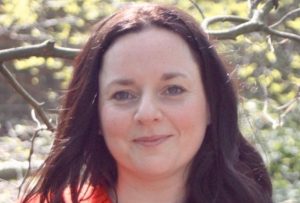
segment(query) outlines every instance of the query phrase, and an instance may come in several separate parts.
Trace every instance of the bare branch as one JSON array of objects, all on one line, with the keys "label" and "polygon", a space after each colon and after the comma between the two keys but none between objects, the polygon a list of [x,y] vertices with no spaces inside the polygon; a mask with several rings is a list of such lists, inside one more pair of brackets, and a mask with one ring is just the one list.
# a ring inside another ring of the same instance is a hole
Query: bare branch
[{"label": "bare branch", "polygon": [[8,31],[13,31],[18,32],[22,31],[23,32],[30,29],[35,28],[47,28],[51,27],[56,26],[62,23],[67,23],[73,26],[75,26],[77,21],[81,18],[77,18],[74,16],[65,16],[67,17],[62,17],[56,18],[46,19],[41,22],[35,22],[30,24],[20,25],[12,25]]},{"label": "bare branch", "polygon": [[[72,26],[73,27],[79,27],[75,24],[81,19],[79,17],[71,16],[68,16],[64,17],[60,17],[48,19],[41,19],[38,21],[33,23],[20,25],[15,21],[8,27],[0,27],[0,35],[4,35],[8,37],[10,39],[16,41],[29,41],[35,43],[49,39],[52,39],[53,37],[49,31],[48,28],[54,27],[61,24],[66,23]],[[34,29],[32,28],[39,30],[40,32],[38,36],[32,36],[31,30]]]},{"label": "bare branch", "polygon": [[55,47],[53,41],[46,41],[37,45],[33,45],[25,47],[12,48],[10,49],[0,50],[0,71],[2,75],[6,78],[9,83],[23,98],[28,103],[32,106],[34,110],[39,116],[45,124],[50,131],[54,131],[54,127],[50,122],[46,113],[42,108],[43,103],[37,101],[30,95],[14,77],[12,74],[1,62],[16,59],[27,58],[32,56],[49,57],[56,57],[68,59],[72,59],[79,53],[79,49],[74,49],[62,47]]},{"label": "bare branch", "polygon": [[250,20],[246,18],[242,18],[237,16],[227,15],[223,15],[225,16],[219,16],[208,18],[203,21],[201,25],[205,30],[208,30],[208,26],[211,24],[218,22],[223,22],[227,21],[225,22],[238,23],[244,23]]},{"label": "bare branch", "polygon": [[191,0],[189,0],[195,7],[198,11],[200,14],[203,20],[204,18],[205,20],[205,16],[204,13],[200,7],[195,1]]},{"label": "bare branch", "polygon": [[56,47],[54,41],[49,41],[49,40],[37,45],[33,45],[25,47],[12,48],[10,49],[0,50],[0,62],[11,60],[15,59],[28,58],[32,56],[49,57],[57,57],[67,59],[73,59],[79,53],[78,49],[67,48],[63,47]]},{"label": "bare branch", "polygon": [[296,107],[300,100],[300,88],[298,85],[298,90],[296,95],[295,98],[289,101],[285,104],[281,105],[283,106],[276,107],[274,108],[278,111],[282,111],[284,112],[280,114],[279,119],[279,123],[283,125],[284,119],[287,115],[289,113]]},{"label": "bare branch", "polygon": [[270,26],[268,27],[273,28],[279,25],[284,22],[287,18],[295,18],[299,16],[300,16],[300,8],[296,9],[295,9],[289,12],[285,15],[278,21]]},{"label": "bare branch", "polygon": [[297,99],[294,99],[290,104],[285,110],[281,115],[280,113],[279,119],[279,123],[283,124],[284,123],[284,119],[288,114],[289,113],[296,107],[297,103]]},{"label": "bare branch", "polygon": [[[205,32],[209,35],[218,39],[235,39],[237,36],[253,32],[258,32],[262,31],[268,34],[289,39],[300,43],[300,35],[292,33],[279,31],[273,29],[265,24],[264,20],[274,6],[274,0],[268,0],[265,4],[261,10],[254,10],[253,14],[251,19],[236,17],[238,16],[219,16],[208,18],[203,21],[201,25]],[[216,30],[209,30],[209,25],[213,24],[218,22],[223,22],[240,23],[232,28],[215,31]],[[296,11],[284,18],[283,20],[289,17],[293,14],[298,13],[298,8],[296,13]]]},{"label": "bare branch", "polygon": [[25,175],[18,189],[19,189],[18,195],[20,195],[21,191],[22,188],[26,180],[29,176],[31,172],[32,166],[32,156],[34,152],[34,145],[35,139],[39,136],[39,132],[43,130],[46,130],[42,128],[38,129],[37,129],[34,134],[31,140],[31,145],[29,155],[27,159],[28,163],[28,167]]},{"label": "bare branch", "polygon": [[[204,26],[203,26],[206,33],[210,35],[219,39],[234,39],[238,36],[243,34],[257,31],[261,31],[263,28],[263,24],[258,23],[254,22],[248,21],[229,29],[225,29],[218,31],[211,31],[205,28],[206,27],[208,26],[208,23],[212,22],[216,22],[217,19],[216,18],[214,19],[208,19],[207,22],[203,22]],[[226,20],[223,15],[222,19],[224,19]]]},{"label": "bare branch", "polygon": [[272,29],[268,27],[264,27],[263,31],[264,30],[267,33],[271,35],[280,37],[285,38],[287,38],[295,41],[299,43],[300,43],[300,35],[295,34],[287,32],[280,31]]},{"label": "bare branch", "polygon": [[10,71],[5,67],[5,65],[0,63],[0,71],[1,73],[8,82],[23,98],[24,99],[32,106],[39,116],[43,121],[47,127],[48,130],[52,131],[54,130],[54,126],[52,125],[47,117],[47,115],[43,109],[42,108],[43,103],[37,102],[22,86],[14,77]]},{"label": "bare branch", "polygon": [[274,5],[276,9],[276,6],[274,4],[274,0],[268,0],[264,5],[262,9],[261,10],[261,14],[260,14],[262,19],[264,19],[270,12],[274,7]]}]

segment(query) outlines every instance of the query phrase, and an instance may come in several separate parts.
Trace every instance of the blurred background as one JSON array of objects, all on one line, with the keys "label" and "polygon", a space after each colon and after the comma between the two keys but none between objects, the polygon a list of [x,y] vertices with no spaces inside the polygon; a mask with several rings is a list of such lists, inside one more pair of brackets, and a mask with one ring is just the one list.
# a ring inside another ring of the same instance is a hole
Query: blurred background
[{"label": "blurred background", "polygon": [[[300,43],[286,39],[255,32],[250,34],[241,35],[234,40],[221,40],[212,42],[230,68],[230,77],[236,81],[239,98],[240,125],[243,133],[257,148],[262,154],[267,164],[273,182],[275,202],[293,203],[300,202],[300,107],[299,103],[300,93]],[[94,23],[108,15],[127,2],[119,0],[0,0],[0,49],[4,50],[9,48],[42,43],[46,40],[54,40],[56,45],[66,47],[80,49],[86,41]],[[0,76],[0,203],[14,202],[17,197],[18,187],[21,183],[28,164],[27,160],[30,152],[31,141],[38,127],[35,117],[30,106],[11,87],[3,76]],[[72,72],[72,61],[49,57],[31,57],[27,59],[14,60],[5,62],[6,67],[11,71],[19,82],[36,100],[43,103],[43,107],[55,125],[60,100],[63,93],[66,88]],[[247,18],[249,11],[248,0],[194,0],[207,18],[219,15],[234,15]],[[42,131],[35,140],[32,158],[32,167],[36,168],[42,161],[50,149],[53,135],[47,131]],[[300,0],[280,0],[278,9],[273,9],[267,18],[266,23],[271,25],[276,22],[287,13],[300,7]],[[163,0],[154,2],[173,4],[187,11],[199,21],[199,26],[203,19],[196,7],[188,0]],[[300,15],[291,17],[275,28],[279,30],[300,35]],[[230,27],[228,22],[214,24],[211,29],[221,30]]]}]

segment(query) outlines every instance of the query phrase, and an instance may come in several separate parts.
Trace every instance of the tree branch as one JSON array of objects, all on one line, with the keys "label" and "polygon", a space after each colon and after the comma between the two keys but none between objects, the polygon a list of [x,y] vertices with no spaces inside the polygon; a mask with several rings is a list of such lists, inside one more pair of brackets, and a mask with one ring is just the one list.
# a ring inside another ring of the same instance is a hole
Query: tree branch
[{"label": "tree branch", "polygon": [[23,179],[20,185],[19,186],[18,197],[21,193],[21,191],[24,184],[26,180],[29,176],[31,172],[32,168],[32,156],[34,152],[35,141],[41,131],[46,130],[42,128],[40,128],[36,130],[32,138],[31,139],[31,145],[29,155],[27,159],[28,165],[28,167],[25,174]]},{"label": "tree branch", "polygon": [[205,16],[203,11],[197,3],[192,0],[189,0],[198,11],[200,14],[203,20],[204,18],[205,20]]},{"label": "tree branch", "polygon": [[[300,35],[287,32],[284,32],[273,29],[288,18],[300,14],[300,9],[296,9],[288,13],[277,22],[271,26],[267,26],[264,21],[265,17],[267,16],[274,6],[273,0],[268,0],[260,11],[259,9],[253,9],[253,14],[251,18],[243,18],[236,16],[218,16],[204,19],[201,25],[208,35],[212,36],[218,39],[235,39],[237,36],[253,32],[264,32],[271,35],[290,39],[300,43]],[[0,71],[12,86],[33,108],[46,125],[49,130],[54,130],[54,128],[47,118],[45,111],[41,108],[42,104],[36,101],[18,82],[1,62],[17,59],[27,58],[32,56],[47,57],[55,57],[67,59],[72,59],[79,53],[79,49],[75,49],[55,46],[54,41],[49,40],[40,44],[22,47],[0,50]],[[217,31],[215,30],[209,30],[209,26],[218,22],[228,22],[236,24],[234,27]],[[203,12],[193,0],[190,0],[199,11],[204,18]]]},{"label": "tree branch", "polygon": [[280,31],[273,29],[272,29],[268,27],[264,27],[263,30],[267,33],[271,35],[278,36],[278,37],[287,38],[295,41],[299,43],[300,43],[300,35],[295,34],[287,32]]},{"label": "tree branch", "polygon": [[0,50],[0,62],[11,60],[15,59],[28,58],[32,56],[49,57],[57,57],[67,59],[73,59],[79,53],[79,49],[68,48],[62,47],[58,47],[54,46],[56,42],[48,40],[40,44],[23,47],[14,48],[2,50]]},{"label": "tree branch", "polygon": [[300,16],[300,8],[296,9],[295,9],[289,12],[285,15],[278,21],[270,26],[268,27],[273,28],[279,25],[284,22],[287,18],[297,18],[295,17]]},{"label": "tree branch", "polygon": [[67,23],[73,26],[76,26],[76,22],[80,19],[79,17],[71,16],[67,16],[65,17],[53,18],[49,19],[45,19],[41,22],[35,22],[30,24],[20,25],[12,25],[8,31],[11,32],[11,31],[20,32],[20,31],[22,32],[27,31],[33,28],[47,28],[51,27],[56,26],[62,23]]},{"label": "tree branch", "polygon": [[[206,27],[207,27],[209,22],[217,22],[217,18],[213,19],[207,19],[207,22],[203,22],[204,26],[203,26],[206,33],[218,39],[234,39],[238,36],[243,34],[257,31],[261,31],[263,28],[263,24],[258,23],[249,21],[245,22],[234,27],[229,29],[225,29],[218,31],[211,31],[205,28]],[[221,18],[226,21],[226,17],[224,16]],[[232,16],[228,16],[229,18],[228,19],[232,18]]]},{"label": "tree branch", "polygon": [[1,74],[5,77],[10,85],[28,102],[33,108],[47,127],[48,130],[53,131],[54,127],[50,122],[45,111],[42,108],[43,103],[37,101],[30,95],[14,77],[12,74],[5,66],[2,62],[10,60],[17,59],[28,58],[32,56],[49,57],[57,57],[67,59],[73,59],[79,53],[79,49],[74,49],[62,47],[55,47],[55,42],[49,40],[40,44],[23,47],[14,48],[2,50],[0,50],[0,70]]},{"label": "tree branch", "polygon": [[[265,4],[261,10],[254,10],[251,19],[236,17],[238,16],[219,16],[208,18],[203,21],[201,25],[205,32],[209,35],[218,39],[234,39],[238,36],[244,34],[262,31],[268,34],[290,39],[300,43],[300,35],[295,34],[291,33],[278,31],[272,28],[278,25],[279,22],[283,22],[286,18],[296,14],[300,13],[299,9],[296,9],[286,15],[279,21],[275,24],[270,26],[266,25],[264,21],[265,17],[267,16],[274,6],[273,0],[268,0]],[[213,30],[209,30],[209,25],[219,22],[226,22],[224,21],[234,23],[241,23],[231,28],[217,31]]]},{"label": "tree branch", "polygon": [[224,16],[217,16],[205,19],[202,23],[201,26],[206,30],[208,30],[208,26],[211,24],[218,22],[226,22],[224,21],[235,23],[244,23],[250,20],[246,18],[242,18],[237,16],[226,15]]},{"label": "tree branch", "polygon": [[264,19],[270,12],[274,7],[275,6],[274,4],[274,0],[270,0],[266,1],[266,2],[261,10],[258,9],[256,10],[261,12],[260,16],[262,19],[263,21]]},{"label": "tree branch", "polygon": [[43,121],[47,127],[48,130],[53,131],[54,131],[55,128],[54,127],[50,122],[45,112],[42,108],[43,103],[37,102],[19,83],[14,77],[10,71],[6,68],[4,64],[0,63],[0,70],[1,74],[5,77],[8,82],[23,98],[26,101],[30,104],[37,113],[39,116]]}]

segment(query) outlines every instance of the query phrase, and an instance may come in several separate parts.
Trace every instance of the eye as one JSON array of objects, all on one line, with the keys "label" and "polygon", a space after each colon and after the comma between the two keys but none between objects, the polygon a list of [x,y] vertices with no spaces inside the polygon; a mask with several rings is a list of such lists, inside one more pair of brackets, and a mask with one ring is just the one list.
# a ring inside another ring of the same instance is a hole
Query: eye
[{"label": "eye", "polygon": [[165,91],[165,94],[172,96],[175,96],[183,93],[187,90],[185,89],[184,88],[177,85],[174,85],[167,87]]},{"label": "eye", "polygon": [[117,92],[112,95],[112,99],[119,101],[133,100],[134,99],[137,97],[136,95],[128,91],[119,91]]}]

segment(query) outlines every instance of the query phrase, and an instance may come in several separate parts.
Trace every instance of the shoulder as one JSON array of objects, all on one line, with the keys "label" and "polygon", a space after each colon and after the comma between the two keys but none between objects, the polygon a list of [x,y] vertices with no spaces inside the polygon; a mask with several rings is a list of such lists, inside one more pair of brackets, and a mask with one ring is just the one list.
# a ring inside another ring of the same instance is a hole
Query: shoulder
[{"label": "shoulder", "polygon": [[[112,203],[107,192],[102,188],[100,187],[94,187],[85,185],[82,189],[79,195],[79,202],[82,203]],[[71,193],[70,188],[68,188],[64,191],[63,196],[63,197],[66,203],[72,203],[71,197]],[[38,195],[36,195],[27,202],[30,203],[40,203],[40,196]],[[15,203],[21,203],[22,201],[20,200]]]},{"label": "shoulder", "polygon": [[[101,187],[97,187],[89,186],[85,185],[82,189],[79,195],[79,202],[82,203],[111,203],[111,201],[107,192]],[[66,190],[64,193],[64,198],[66,202],[67,203],[72,202],[71,199],[71,195],[70,190]]]}]

